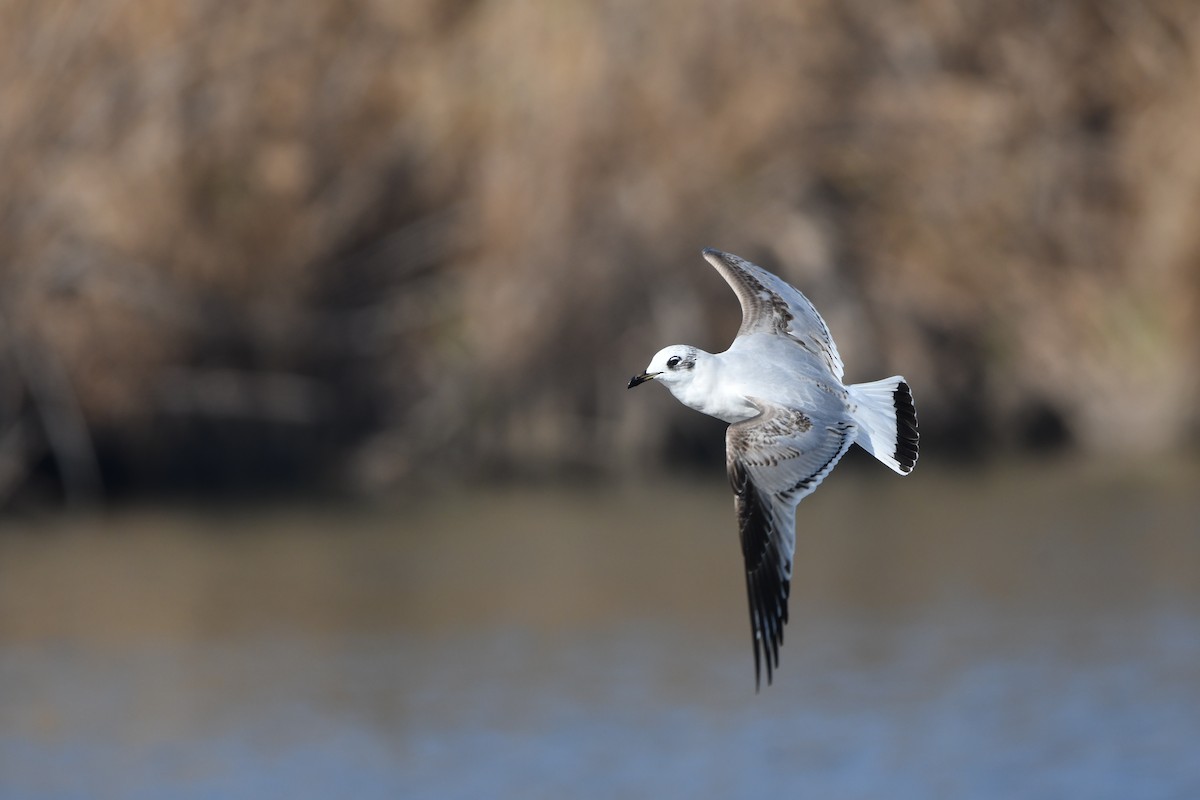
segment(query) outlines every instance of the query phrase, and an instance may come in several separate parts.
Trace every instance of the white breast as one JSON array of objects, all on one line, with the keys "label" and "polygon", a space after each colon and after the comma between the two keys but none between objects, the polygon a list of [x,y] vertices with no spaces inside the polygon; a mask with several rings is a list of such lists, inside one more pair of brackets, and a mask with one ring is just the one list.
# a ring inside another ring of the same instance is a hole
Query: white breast
[{"label": "white breast", "polygon": [[668,384],[668,388],[681,403],[702,413],[732,423],[751,418],[759,413],[759,409],[750,403],[737,375],[726,368],[718,357],[711,355],[697,363],[691,381]]}]

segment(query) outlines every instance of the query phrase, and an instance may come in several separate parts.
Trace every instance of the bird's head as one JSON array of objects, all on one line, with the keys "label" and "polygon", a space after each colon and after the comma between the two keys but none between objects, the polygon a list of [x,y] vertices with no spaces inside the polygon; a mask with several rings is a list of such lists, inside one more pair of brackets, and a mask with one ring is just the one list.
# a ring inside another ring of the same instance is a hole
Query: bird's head
[{"label": "bird's head", "polygon": [[685,345],[671,345],[659,351],[652,359],[645,371],[631,379],[627,388],[632,388],[650,380],[658,380],[666,385],[683,384],[692,379],[699,355],[697,348]]}]

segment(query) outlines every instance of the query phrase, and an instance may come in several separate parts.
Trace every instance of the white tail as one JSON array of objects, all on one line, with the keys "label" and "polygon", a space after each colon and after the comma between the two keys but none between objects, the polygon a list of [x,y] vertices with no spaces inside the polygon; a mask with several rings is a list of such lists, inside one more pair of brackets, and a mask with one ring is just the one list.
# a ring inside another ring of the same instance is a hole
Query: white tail
[{"label": "white tail", "polygon": [[911,472],[917,460],[919,438],[915,408],[910,388],[902,376],[894,376],[878,381],[847,386],[852,417],[858,425],[857,443],[893,470],[903,475]]}]

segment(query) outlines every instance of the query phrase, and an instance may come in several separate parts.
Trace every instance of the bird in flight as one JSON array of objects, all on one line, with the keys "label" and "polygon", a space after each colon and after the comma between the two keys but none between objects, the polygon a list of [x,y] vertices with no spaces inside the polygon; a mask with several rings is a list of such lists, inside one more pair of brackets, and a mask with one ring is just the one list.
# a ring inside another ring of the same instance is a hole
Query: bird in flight
[{"label": "bird in flight", "polygon": [[662,383],[683,405],[730,423],[726,433],[726,464],[733,491],[745,568],[754,650],[756,687],[760,687],[763,663],[769,685],[779,664],[795,548],[795,509],[801,500],[814,491],[851,445],[858,444],[898,474],[909,474],[917,461],[919,437],[913,396],[906,380],[900,375],[869,383],[843,385],[844,367],[827,325],[810,301],[799,291],[776,276],[737,256],[708,248],[702,254],[733,289],[742,307],[742,323],[732,345],[723,353],[709,353],[689,345],[670,345],[655,354],[645,371],[629,380],[628,389],[652,380]]}]

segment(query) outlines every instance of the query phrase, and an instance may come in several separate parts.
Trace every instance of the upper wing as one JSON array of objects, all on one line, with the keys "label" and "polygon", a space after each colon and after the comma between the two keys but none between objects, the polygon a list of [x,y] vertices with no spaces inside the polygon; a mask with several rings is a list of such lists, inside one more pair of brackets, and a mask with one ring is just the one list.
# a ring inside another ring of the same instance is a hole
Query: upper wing
[{"label": "upper wing", "polygon": [[727,430],[727,468],[735,496],[740,538],[745,561],[747,589],[754,642],[756,686],[761,684],[761,663],[765,659],[768,685],[778,664],[778,653],[788,615],[787,605],[795,546],[795,509],[800,500],[812,492],[854,441],[856,428],[849,420],[818,428],[802,410],[756,402],[762,410],[758,416],[732,425]]},{"label": "upper wing", "polygon": [[839,381],[843,377],[844,367],[827,325],[810,301],[799,291],[776,276],[740,257],[709,248],[703,250],[704,258],[714,266],[735,292],[742,307],[743,320],[738,334],[757,332],[775,333],[788,336],[821,359]]}]

